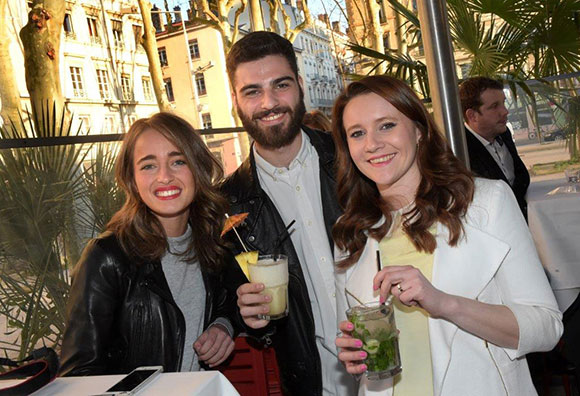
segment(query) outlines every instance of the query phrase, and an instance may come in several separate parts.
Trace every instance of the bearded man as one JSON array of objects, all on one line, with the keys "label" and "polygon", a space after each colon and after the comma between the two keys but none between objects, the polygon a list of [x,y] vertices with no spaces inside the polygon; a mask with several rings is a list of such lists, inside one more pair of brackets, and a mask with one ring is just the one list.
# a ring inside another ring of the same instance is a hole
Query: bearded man
[{"label": "bearded man", "polygon": [[[265,287],[260,283],[247,283],[240,285],[237,292],[240,314],[249,333],[259,328],[260,339],[274,347],[280,369],[283,395],[354,395],[354,381],[338,361],[335,340],[337,329],[333,259],[332,227],[341,213],[335,194],[334,159],[334,147],[330,135],[301,126],[305,111],[302,80],[299,76],[295,53],[291,42],[274,33],[261,31],[248,34],[233,46],[227,57],[227,70],[231,85],[233,102],[246,130],[254,140],[249,157],[222,185],[222,190],[229,199],[232,213],[249,212],[245,226],[238,228],[241,238],[248,249],[271,255],[277,237],[284,234],[285,226],[295,221],[278,252],[288,256],[289,281],[288,290],[289,315],[285,318],[273,321],[258,319],[257,315],[267,313],[269,297],[259,294]],[[242,245],[234,238],[230,238],[237,254],[242,251]]]}]

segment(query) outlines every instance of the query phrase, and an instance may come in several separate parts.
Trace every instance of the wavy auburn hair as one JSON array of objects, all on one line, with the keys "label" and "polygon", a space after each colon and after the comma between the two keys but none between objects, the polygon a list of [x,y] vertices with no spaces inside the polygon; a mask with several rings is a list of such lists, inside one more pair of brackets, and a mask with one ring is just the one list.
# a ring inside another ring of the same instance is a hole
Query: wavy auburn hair
[{"label": "wavy auburn hair", "polygon": [[[415,124],[421,133],[417,151],[417,161],[421,177],[413,208],[404,214],[403,230],[409,237],[418,250],[432,253],[436,246],[436,239],[428,230],[436,222],[440,222],[448,228],[450,233],[448,243],[453,246],[457,244],[463,230],[462,220],[473,198],[474,186],[472,175],[463,164],[455,157],[445,139],[438,130],[432,118],[416,94],[403,82],[395,78],[381,75],[367,77],[350,84],[335,101],[333,112],[333,122],[332,135],[336,146],[337,158],[336,162],[337,172],[338,200],[344,212],[333,228],[333,238],[338,247],[349,254],[347,258],[337,264],[340,269],[347,269],[359,259],[367,240],[367,234],[378,240],[382,239],[391,227],[393,205],[381,197],[375,183],[360,172],[350,156],[343,120],[344,109],[353,98],[365,94],[374,93],[386,100]],[[380,220],[384,216],[386,221],[380,226],[373,228]]]},{"label": "wavy auburn hair", "polygon": [[220,235],[228,203],[213,184],[224,176],[221,165],[211,153],[198,134],[187,121],[171,113],[161,112],[150,117],[137,120],[131,127],[125,137],[117,159],[116,168],[116,181],[126,194],[126,201],[120,210],[114,214],[107,226],[107,230],[115,234],[127,255],[139,262],[160,260],[169,248],[165,231],[158,219],[146,205],[139,195],[134,176],[134,150],[137,139],[147,130],[156,130],[182,152],[193,177],[195,190],[189,213],[189,222],[192,228],[192,240],[185,254],[187,262],[192,262],[197,259],[203,267],[212,270],[217,268],[227,249]]}]

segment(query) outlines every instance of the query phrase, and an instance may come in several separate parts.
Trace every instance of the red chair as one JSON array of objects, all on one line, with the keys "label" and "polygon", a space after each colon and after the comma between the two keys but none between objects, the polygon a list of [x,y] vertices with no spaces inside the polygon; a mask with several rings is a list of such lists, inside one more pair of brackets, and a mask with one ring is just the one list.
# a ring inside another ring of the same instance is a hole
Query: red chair
[{"label": "red chair", "polygon": [[237,337],[235,341],[235,348],[232,356],[223,364],[218,369],[234,386],[241,396],[282,396],[278,366],[276,360],[275,353],[272,348],[265,348],[261,347],[247,337]]}]

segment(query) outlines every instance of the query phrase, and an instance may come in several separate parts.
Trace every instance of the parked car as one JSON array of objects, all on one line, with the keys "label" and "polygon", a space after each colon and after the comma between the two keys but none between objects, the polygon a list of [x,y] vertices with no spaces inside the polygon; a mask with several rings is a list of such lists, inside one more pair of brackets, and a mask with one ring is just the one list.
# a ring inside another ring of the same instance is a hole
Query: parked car
[{"label": "parked car", "polygon": [[543,140],[546,141],[562,141],[567,138],[566,137],[566,132],[560,129],[552,131],[548,132],[547,132],[543,134]]}]

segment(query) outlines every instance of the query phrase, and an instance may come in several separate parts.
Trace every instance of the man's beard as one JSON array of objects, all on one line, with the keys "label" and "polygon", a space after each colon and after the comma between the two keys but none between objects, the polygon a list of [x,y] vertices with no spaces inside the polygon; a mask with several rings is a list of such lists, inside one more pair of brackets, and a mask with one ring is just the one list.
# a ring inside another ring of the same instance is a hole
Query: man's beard
[{"label": "man's beard", "polygon": [[[291,144],[300,132],[303,118],[306,111],[303,98],[304,96],[302,89],[300,89],[300,98],[294,109],[287,106],[277,106],[272,109],[250,115],[243,113],[239,107],[237,107],[238,114],[246,131],[260,146],[269,149],[277,149]],[[259,127],[258,120],[271,114],[277,114],[279,113],[287,113],[290,117],[290,121],[287,127],[284,123],[275,125],[268,127]]]}]

